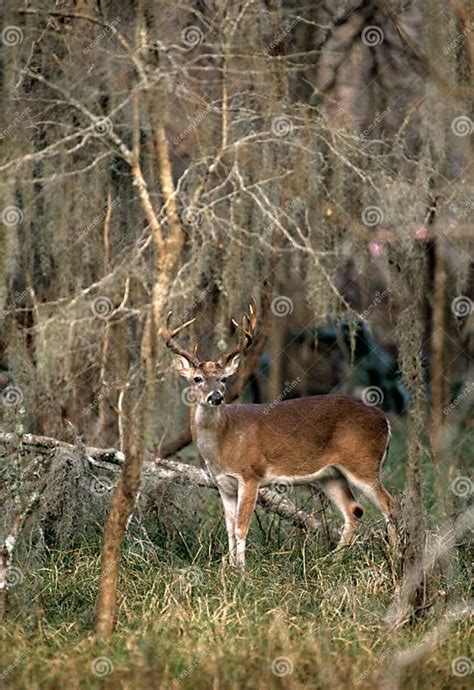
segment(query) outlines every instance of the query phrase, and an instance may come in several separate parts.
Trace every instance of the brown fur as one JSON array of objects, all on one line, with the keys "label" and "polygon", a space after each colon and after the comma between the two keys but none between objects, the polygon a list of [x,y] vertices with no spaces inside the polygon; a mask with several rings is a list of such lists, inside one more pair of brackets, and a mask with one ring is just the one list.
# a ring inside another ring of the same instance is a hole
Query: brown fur
[{"label": "brown fur", "polygon": [[225,379],[238,369],[239,357],[235,357],[225,366],[215,362],[204,362],[193,368],[185,358],[178,356],[174,365],[196,390],[197,404],[191,409],[191,431],[199,452],[218,485],[225,511],[231,561],[243,567],[245,559],[245,542],[259,487],[281,479],[297,483],[318,482],[343,514],[344,526],[339,546],[347,546],[351,543],[363,510],[354,497],[352,486],[362,490],[382,512],[388,524],[391,538],[395,539],[393,500],[380,482],[380,466],[388,447],[389,435],[388,421],[382,412],[348,396],[334,395],[308,397],[269,404],[212,404],[213,395],[225,395]]},{"label": "brown fur", "polygon": [[[341,464],[365,481],[371,482],[377,477],[381,460],[387,441],[387,424],[385,416],[378,410],[350,397],[329,395],[302,398],[278,403],[272,408],[263,404],[229,404],[216,409],[216,420],[206,425],[215,431],[220,448],[220,466],[223,471],[236,471],[246,480],[255,479],[262,480],[270,469],[273,475],[287,476],[312,474],[327,465]],[[194,408],[191,426],[194,441],[199,432]]]}]

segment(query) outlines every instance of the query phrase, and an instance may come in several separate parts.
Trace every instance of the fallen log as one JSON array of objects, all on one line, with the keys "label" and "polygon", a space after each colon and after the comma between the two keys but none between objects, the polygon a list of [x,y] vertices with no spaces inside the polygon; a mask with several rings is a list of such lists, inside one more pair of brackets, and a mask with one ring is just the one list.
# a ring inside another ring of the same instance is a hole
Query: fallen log
[{"label": "fallen log", "polygon": [[[56,453],[60,452],[70,455],[79,454],[86,458],[90,465],[107,471],[118,476],[124,461],[123,453],[114,448],[103,449],[92,447],[82,447],[52,438],[30,434],[24,434],[20,437],[13,433],[0,433],[0,456],[15,452],[28,454],[32,453],[49,459]],[[258,495],[258,505],[266,510],[290,522],[293,526],[315,535],[322,534],[323,524],[311,514],[298,508],[289,497],[269,488],[261,488]],[[144,475],[154,476],[165,481],[188,482],[194,485],[217,490],[214,481],[204,470],[182,461],[161,458],[157,458],[153,461],[145,461],[143,470]],[[324,526],[324,534],[329,534],[331,539],[336,538],[337,532]],[[45,468],[50,466],[45,462]]]},{"label": "fallen log", "polygon": [[[272,512],[289,521],[296,527],[312,533],[317,533],[322,530],[323,524],[312,515],[296,507],[293,501],[283,494],[268,488],[261,488],[258,493],[257,504],[269,512]],[[218,490],[213,480],[204,470],[182,462],[165,459],[156,459],[158,464],[155,471],[162,474],[163,478],[185,481]],[[330,537],[335,538],[336,530],[330,530]]]},{"label": "fallen log", "polygon": [[[76,452],[78,449],[76,445],[65,442],[49,437],[39,436],[26,433],[21,436],[21,450],[28,452],[33,452],[42,455],[48,455],[57,449],[65,451]],[[89,457],[95,460],[121,465],[123,464],[124,456],[119,450],[113,449],[102,449],[91,447],[86,448]],[[13,433],[4,433],[0,432],[0,447],[2,446],[8,451],[17,447],[19,437]]]}]

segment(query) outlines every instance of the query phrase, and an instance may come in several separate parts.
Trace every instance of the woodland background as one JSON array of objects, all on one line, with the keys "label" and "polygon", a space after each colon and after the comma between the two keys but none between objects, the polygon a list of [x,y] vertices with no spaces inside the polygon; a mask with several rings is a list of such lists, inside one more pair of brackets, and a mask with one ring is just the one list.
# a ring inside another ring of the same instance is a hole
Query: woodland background
[{"label": "woodland background", "polygon": [[[7,687],[112,687],[255,688],[467,687],[473,663],[469,653],[469,581],[472,558],[472,318],[474,11],[468,0],[300,2],[277,0],[102,1],[6,2],[1,6],[0,77],[0,497],[3,505],[0,538],[0,609],[4,618],[1,677]],[[170,309],[176,324],[197,316],[191,330],[203,358],[214,358],[236,337],[230,325],[253,296],[261,314],[258,338],[231,393],[258,403],[333,391],[354,395],[387,411],[395,432],[384,481],[397,500],[401,518],[399,551],[392,553],[376,515],[371,512],[355,545],[339,564],[331,556],[332,531],[340,522],[318,490],[275,490],[257,510],[250,536],[249,571],[243,581],[225,566],[226,537],[218,498],[199,469],[187,424],[188,401],[158,332]]]}]

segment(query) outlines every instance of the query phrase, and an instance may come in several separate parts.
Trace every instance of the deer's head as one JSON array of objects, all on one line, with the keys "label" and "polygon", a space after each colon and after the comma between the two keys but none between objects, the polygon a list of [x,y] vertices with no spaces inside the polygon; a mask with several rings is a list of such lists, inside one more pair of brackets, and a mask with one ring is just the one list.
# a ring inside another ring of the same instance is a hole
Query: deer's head
[{"label": "deer's head", "polygon": [[182,348],[175,340],[176,335],[196,320],[193,319],[174,329],[170,329],[171,311],[168,315],[166,325],[162,330],[163,337],[167,345],[174,353],[172,364],[174,369],[187,380],[189,385],[193,387],[194,394],[193,399],[198,404],[213,406],[218,406],[225,402],[226,383],[228,379],[237,372],[244,352],[249,348],[253,340],[257,319],[255,302],[253,299],[249,306],[249,313],[244,314],[240,324],[233,320],[234,324],[240,332],[239,342],[216,360],[210,361],[200,361],[197,355],[197,345],[189,352]]}]

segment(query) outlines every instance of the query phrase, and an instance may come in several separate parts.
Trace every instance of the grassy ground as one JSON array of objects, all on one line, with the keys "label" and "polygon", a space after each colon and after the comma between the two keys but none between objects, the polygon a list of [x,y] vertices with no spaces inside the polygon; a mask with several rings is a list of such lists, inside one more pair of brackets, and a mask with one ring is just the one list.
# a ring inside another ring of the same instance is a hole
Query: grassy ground
[{"label": "grassy ground", "polygon": [[[83,544],[72,550],[50,552],[41,567],[24,568],[25,581],[13,589],[9,619],[1,634],[0,686],[17,690],[93,688],[153,689],[178,687],[183,690],[216,689],[297,688],[366,689],[376,687],[396,651],[422,639],[439,618],[440,605],[396,631],[389,632],[382,619],[394,595],[394,574],[376,514],[369,510],[358,541],[338,563],[327,547],[317,546],[283,524],[270,530],[270,516],[261,516],[261,525],[253,519],[248,550],[248,570],[242,578],[223,562],[226,539],[217,501],[206,493],[207,514],[192,536],[179,532],[175,542],[159,544],[132,529],[124,550],[120,588],[121,594],[116,633],[110,642],[99,642],[92,637],[99,568],[99,542]],[[403,673],[400,688],[470,688],[469,677],[453,673],[452,665],[460,657],[469,657],[469,624],[466,620],[453,624],[446,638]],[[468,554],[463,546],[456,555],[456,581],[440,585],[440,602],[448,590],[453,601],[468,598]],[[398,481],[396,468],[387,483],[391,488]]]}]

